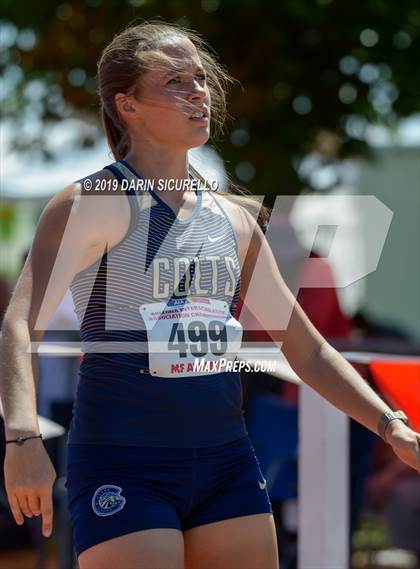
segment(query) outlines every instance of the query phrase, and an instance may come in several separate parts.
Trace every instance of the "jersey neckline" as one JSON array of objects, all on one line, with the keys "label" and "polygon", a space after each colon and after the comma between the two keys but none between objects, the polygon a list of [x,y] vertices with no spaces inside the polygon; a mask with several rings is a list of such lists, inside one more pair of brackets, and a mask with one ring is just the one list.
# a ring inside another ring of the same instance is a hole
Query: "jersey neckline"
[{"label": "jersey neckline", "polygon": [[[188,224],[192,221],[198,216],[201,209],[202,201],[202,190],[199,183],[195,189],[197,201],[194,209],[192,213],[189,217],[185,219],[181,219],[176,215],[174,211],[158,194],[155,190],[147,188],[146,191],[150,192],[159,204],[161,204],[170,215],[174,221],[180,224]],[[127,161],[123,160],[117,161],[122,164],[127,168],[139,179],[144,179]],[[194,178],[190,171],[189,173],[190,177]]]}]

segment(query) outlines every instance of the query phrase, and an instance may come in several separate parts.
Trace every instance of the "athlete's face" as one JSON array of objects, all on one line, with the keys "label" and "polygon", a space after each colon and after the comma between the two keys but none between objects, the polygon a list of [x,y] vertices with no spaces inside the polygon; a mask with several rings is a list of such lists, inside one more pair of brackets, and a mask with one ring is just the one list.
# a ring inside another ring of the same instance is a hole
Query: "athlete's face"
[{"label": "athlete's face", "polygon": [[[136,100],[132,99],[134,111],[132,111],[131,124],[136,134],[140,136],[150,137],[162,145],[179,148],[192,148],[203,144],[209,139],[210,107],[210,95],[206,80],[206,75],[195,47],[189,40],[170,39],[161,49],[168,55],[175,57],[179,62],[176,67],[164,62],[155,68],[146,71],[139,80]],[[192,118],[195,113],[203,113],[202,117]]]}]

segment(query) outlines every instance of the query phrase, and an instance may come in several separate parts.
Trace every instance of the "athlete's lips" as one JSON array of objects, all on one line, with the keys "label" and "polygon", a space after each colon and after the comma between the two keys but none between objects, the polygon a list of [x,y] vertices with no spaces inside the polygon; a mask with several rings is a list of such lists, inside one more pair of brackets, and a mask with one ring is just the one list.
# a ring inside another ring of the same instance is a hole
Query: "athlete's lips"
[{"label": "athlete's lips", "polygon": [[190,120],[203,121],[208,121],[209,113],[207,107],[201,107],[196,110],[191,114],[189,118]]}]

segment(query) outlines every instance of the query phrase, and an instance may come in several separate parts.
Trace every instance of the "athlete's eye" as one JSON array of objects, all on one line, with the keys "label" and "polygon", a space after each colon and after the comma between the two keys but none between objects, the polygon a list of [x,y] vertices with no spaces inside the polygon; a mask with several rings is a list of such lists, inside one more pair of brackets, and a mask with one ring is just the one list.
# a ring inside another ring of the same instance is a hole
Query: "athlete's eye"
[{"label": "athlete's eye", "polygon": [[175,77],[169,80],[168,83],[169,84],[175,81],[176,82],[181,81],[180,77],[178,76],[176,77]]},{"label": "athlete's eye", "polygon": [[[176,76],[168,81],[168,84],[170,84],[174,82],[177,83],[182,81],[181,77],[180,76]],[[196,77],[198,77],[200,81],[206,81],[206,74],[197,74]]]}]

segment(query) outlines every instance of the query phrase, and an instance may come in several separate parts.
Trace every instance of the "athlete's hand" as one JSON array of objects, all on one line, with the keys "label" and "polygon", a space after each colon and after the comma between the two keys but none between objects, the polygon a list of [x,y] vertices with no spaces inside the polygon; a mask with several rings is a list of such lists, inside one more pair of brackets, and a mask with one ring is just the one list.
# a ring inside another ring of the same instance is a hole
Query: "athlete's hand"
[{"label": "athlete's hand", "polygon": [[387,441],[391,446],[396,455],[405,463],[414,469],[420,474],[420,434],[416,432],[400,421],[392,421],[387,428],[385,435]]},{"label": "athlete's hand", "polygon": [[42,532],[45,537],[49,537],[52,531],[53,515],[52,491],[56,476],[55,470],[46,451],[41,439],[29,439],[20,446],[15,443],[6,444],[6,453],[4,467],[5,487],[10,507],[16,523],[21,526],[24,522],[24,515],[28,517],[42,515]]}]

